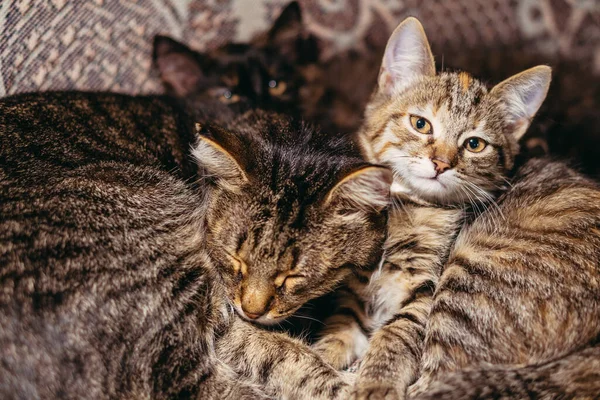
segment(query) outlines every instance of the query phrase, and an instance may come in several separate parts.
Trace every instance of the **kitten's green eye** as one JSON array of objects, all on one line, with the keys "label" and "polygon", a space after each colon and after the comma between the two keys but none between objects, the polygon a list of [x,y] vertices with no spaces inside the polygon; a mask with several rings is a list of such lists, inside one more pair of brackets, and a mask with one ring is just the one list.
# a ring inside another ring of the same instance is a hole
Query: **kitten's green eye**
[{"label": "kitten's green eye", "polygon": [[487,142],[484,140],[479,138],[473,137],[466,139],[464,143],[465,148],[471,152],[478,153],[484,150],[487,146]]},{"label": "kitten's green eye", "polygon": [[419,132],[419,133],[426,134],[431,134],[432,132],[432,127],[429,121],[422,117],[414,115],[410,115],[410,122],[413,128]]},{"label": "kitten's green eye", "polygon": [[273,96],[281,96],[286,91],[287,87],[286,83],[281,81],[279,82],[275,80],[270,80],[268,83],[269,89],[269,93]]}]

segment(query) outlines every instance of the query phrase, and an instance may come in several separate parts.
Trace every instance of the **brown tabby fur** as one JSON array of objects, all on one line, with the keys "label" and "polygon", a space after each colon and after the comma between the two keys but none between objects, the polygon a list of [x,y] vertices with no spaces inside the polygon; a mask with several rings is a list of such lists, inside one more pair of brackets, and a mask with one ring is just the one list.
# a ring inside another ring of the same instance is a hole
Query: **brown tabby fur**
[{"label": "brown tabby fur", "polygon": [[[595,398],[600,392],[599,367],[600,310],[600,187],[563,164],[546,160],[532,160],[519,170],[513,188],[499,200],[498,209],[490,209],[460,233],[438,284],[427,328],[421,366],[421,377],[411,390],[416,397],[429,399],[522,398]],[[418,397],[429,388],[430,392]],[[463,371],[448,373],[469,367]]]},{"label": "brown tabby fur", "polygon": [[[383,209],[389,190],[388,173],[348,154],[342,141],[328,139],[275,114],[251,113],[229,122],[227,129],[211,125],[200,127],[193,153],[200,168],[200,180],[190,181],[179,171],[188,146],[172,139],[189,127],[190,118],[168,98],[70,92],[19,95],[0,100],[0,338],[0,398],[134,398],[265,399],[271,396],[304,399],[345,398],[348,387],[344,379],[301,342],[249,322],[272,323],[334,286],[357,266],[373,264],[380,256],[386,218]],[[275,290],[262,309],[263,319],[248,316],[238,300],[248,281],[259,278],[270,283]],[[292,280],[274,282],[291,271],[297,276]]]},{"label": "brown tabby fur", "polygon": [[[488,91],[484,85],[465,72],[436,74],[432,56],[421,26],[415,19],[408,19],[399,26],[390,38],[381,69],[378,88],[366,111],[365,122],[358,135],[366,159],[391,166],[396,175],[392,189],[399,204],[390,214],[384,261],[379,271],[371,276],[368,286],[359,281],[352,282],[345,299],[340,300],[342,314],[330,319],[322,337],[315,347],[334,367],[341,368],[357,358],[363,357],[354,394],[355,398],[387,397],[403,397],[405,390],[418,376],[427,321],[432,304],[433,295],[454,240],[462,225],[495,205],[494,198],[506,188],[518,150],[518,141],[524,133],[544,98],[550,79],[548,67],[536,67],[510,78]],[[467,145],[473,137],[488,143],[481,152],[469,151]],[[425,119],[429,128],[426,132],[419,132],[412,121],[418,118]],[[367,352],[363,343],[367,335],[371,335]],[[447,166],[438,172],[437,163]],[[502,223],[492,215],[493,223]]]}]

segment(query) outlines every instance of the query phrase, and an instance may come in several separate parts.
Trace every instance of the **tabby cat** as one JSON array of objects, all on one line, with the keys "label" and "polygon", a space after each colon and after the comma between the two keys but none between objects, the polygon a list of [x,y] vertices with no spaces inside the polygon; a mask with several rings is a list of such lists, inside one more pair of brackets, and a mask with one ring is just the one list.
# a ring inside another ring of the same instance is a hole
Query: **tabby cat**
[{"label": "tabby cat", "polygon": [[69,92],[18,95],[0,100],[0,340],[0,398],[233,398],[342,398],[348,389],[345,380],[301,342],[259,327],[279,322],[308,300],[330,290],[354,268],[374,263],[381,255],[391,177],[388,171],[348,155],[339,139],[332,141],[278,115],[254,111],[229,122],[228,129],[209,124],[199,127],[192,154],[200,169],[199,180],[189,181],[177,170],[188,153],[174,134],[187,129],[190,118],[165,98]]},{"label": "tabby cat", "polygon": [[488,92],[484,85],[465,72],[436,74],[433,58],[423,28],[415,18],[409,18],[399,25],[390,38],[384,56],[377,89],[366,111],[364,124],[357,136],[367,160],[390,166],[396,175],[391,189],[398,205],[390,214],[384,261],[376,274],[365,271],[362,278],[350,280],[340,295],[338,312],[328,320],[315,349],[336,368],[343,368],[362,357],[355,394],[358,399],[373,396],[403,396],[407,386],[417,378],[425,335],[425,328],[432,303],[432,297],[452,245],[461,226],[495,204],[494,199],[505,189],[518,152],[518,142],[543,101],[550,82],[550,69],[541,65],[507,79]]},{"label": "tabby cat", "polygon": [[491,208],[460,233],[437,286],[426,331],[420,378],[410,391],[417,397],[427,399],[477,399],[482,398],[505,399],[544,399],[599,398],[600,387],[600,186],[561,163],[542,159],[529,161],[517,172],[514,185],[499,201],[498,208]]}]

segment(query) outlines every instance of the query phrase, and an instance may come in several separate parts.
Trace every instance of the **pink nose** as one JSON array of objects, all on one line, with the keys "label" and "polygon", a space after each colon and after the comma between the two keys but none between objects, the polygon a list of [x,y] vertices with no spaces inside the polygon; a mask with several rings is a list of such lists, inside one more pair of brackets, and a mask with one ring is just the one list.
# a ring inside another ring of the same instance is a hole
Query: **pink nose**
[{"label": "pink nose", "polygon": [[440,174],[447,170],[451,168],[451,166],[447,163],[443,161],[436,159],[432,159],[433,164],[434,162],[435,167],[435,171],[439,174]]}]

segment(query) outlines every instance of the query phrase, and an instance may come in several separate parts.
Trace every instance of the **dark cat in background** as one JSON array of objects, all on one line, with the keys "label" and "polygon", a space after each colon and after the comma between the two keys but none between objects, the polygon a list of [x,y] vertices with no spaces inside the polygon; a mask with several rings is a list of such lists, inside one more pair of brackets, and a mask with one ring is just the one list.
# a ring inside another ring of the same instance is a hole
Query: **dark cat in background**
[{"label": "dark cat in background", "polygon": [[208,100],[217,100],[237,111],[256,106],[290,115],[298,115],[298,106],[301,102],[301,93],[307,83],[300,70],[318,61],[318,52],[316,39],[305,32],[302,23],[299,5],[294,1],[284,9],[269,31],[261,35],[248,44],[230,43],[207,53],[196,52],[184,45],[164,36],[156,36],[154,43],[154,62],[169,94],[182,99],[189,103],[199,102],[203,104]]},{"label": "dark cat in background", "polygon": [[304,27],[299,3],[293,1],[284,9],[269,31],[246,44],[231,43],[207,52],[198,52],[165,36],[156,37],[154,45],[154,60],[169,94],[189,100],[203,96],[215,98],[234,107],[243,107],[248,104],[258,104],[262,107],[290,114],[315,124],[328,133],[354,133],[360,124],[365,106],[375,86],[380,58],[384,48],[376,52],[376,56],[364,56],[353,50],[342,53],[327,61],[319,60],[319,43]]}]

